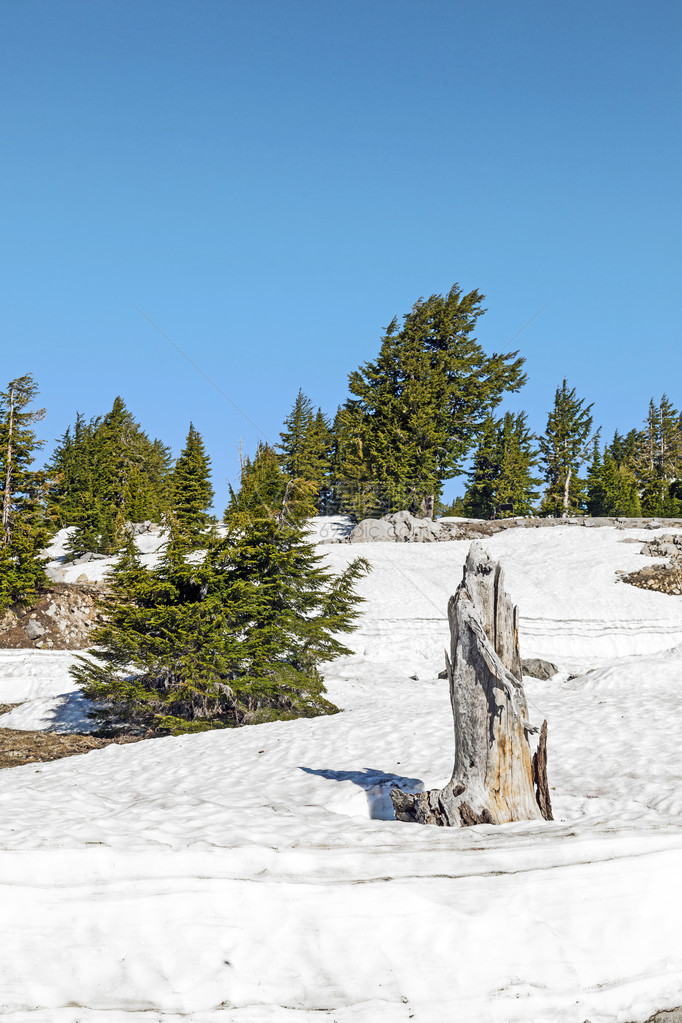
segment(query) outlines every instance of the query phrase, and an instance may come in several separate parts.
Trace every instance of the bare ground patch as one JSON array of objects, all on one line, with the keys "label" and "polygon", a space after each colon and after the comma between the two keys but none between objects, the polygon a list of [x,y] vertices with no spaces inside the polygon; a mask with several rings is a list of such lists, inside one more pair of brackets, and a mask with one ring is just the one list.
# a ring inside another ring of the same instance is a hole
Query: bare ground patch
[{"label": "bare ground patch", "polygon": [[[27,731],[4,728],[0,728],[0,769],[15,767],[37,762],[48,762],[71,756],[84,754],[114,743],[122,744],[139,741],[146,736],[119,735],[115,738],[101,738],[86,734],[61,734],[38,731]],[[12,708],[12,705],[0,705],[0,712],[5,713]]]}]

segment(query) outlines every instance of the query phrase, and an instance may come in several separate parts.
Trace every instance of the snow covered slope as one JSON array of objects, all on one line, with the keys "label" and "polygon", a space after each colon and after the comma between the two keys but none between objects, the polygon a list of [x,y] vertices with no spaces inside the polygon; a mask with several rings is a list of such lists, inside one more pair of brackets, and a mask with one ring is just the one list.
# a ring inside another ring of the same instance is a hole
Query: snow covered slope
[{"label": "snow covered slope", "polygon": [[[460,579],[467,543],[362,546],[375,570],[361,584],[367,603],[359,631],[350,640],[355,653],[328,666],[330,698],[346,709],[336,716],[109,747],[87,755],[0,772],[0,875],[5,936],[0,982],[0,1004],[9,1023],[145,1023],[190,1019],[199,1023],[625,1023],[682,1002],[682,755],[676,726],[682,714],[682,599],[633,588],[618,582],[617,571],[641,567],[639,545],[621,543],[629,534],[611,529],[508,530],[484,544],[505,565],[508,587],[521,608],[523,654],[550,656],[562,668],[550,681],[526,680],[531,720],[549,722],[549,772],[556,821],[454,830],[405,825],[391,819],[389,791],[392,784],[421,789],[446,782],[454,759],[447,683],[436,678],[447,637],[445,606]],[[10,650],[0,656],[0,703],[27,698],[22,725],[15,711],[0,724],[28,727],[33,715],[46,726],[45,703],[67,692],[66,655]],[[344,544],[321,549],[338,568],[358,551]]]}]

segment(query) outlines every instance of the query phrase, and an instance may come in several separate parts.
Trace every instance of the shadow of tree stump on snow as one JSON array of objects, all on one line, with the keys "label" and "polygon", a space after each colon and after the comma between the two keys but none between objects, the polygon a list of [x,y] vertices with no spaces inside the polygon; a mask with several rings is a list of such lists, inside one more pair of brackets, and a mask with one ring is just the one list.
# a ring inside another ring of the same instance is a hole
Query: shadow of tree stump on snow
[{"label": "shadow of tree stump on snow", "polygon": [[299,767],[305,773],[338,782],[349,781],[364,790],[366,795],[370,819],[387,821],[396,819],[390,792],[397,787],[409,792],[419,792],[423,787],[423,780],[416,778],[411,778],[368,768],[350,771]]}]

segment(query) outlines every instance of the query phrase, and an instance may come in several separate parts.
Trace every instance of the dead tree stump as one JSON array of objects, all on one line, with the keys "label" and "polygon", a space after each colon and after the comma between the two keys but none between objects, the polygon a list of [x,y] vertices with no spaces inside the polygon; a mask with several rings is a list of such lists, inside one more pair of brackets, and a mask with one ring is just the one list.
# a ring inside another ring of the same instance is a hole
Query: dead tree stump
[{"label": "dead tree stump", "polygon": [[463,578],[447,609],[451,634],[451,655],[446,657],[455,732],[455,762],[451,780],[444,788],[410,795],[397,788],[390,793],[398,820],[453,827],[545,818],[552,819],[546,772],[546,721],[542,727],[541,743],[532,761],[528,734],[538,732],[528,721],[518,642],[518,612],[504,588],[503,570],[478,543],[472,544],[466,561]]}]

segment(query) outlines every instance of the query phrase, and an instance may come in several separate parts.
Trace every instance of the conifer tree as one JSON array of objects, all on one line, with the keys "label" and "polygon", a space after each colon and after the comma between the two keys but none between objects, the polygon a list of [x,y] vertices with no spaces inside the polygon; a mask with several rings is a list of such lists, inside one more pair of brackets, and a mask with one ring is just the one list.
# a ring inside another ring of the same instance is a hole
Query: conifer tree
[{"label": "conifer tree", "polygon": [[641,501],[644,514],[650,516],[676,516],[682,509],[682,505],[671,491],[671,485],[682,476],[682,432],[680,415],[664,393],[658,405],[651,399],[644,427],[640,434],[636,462],[637,475],[641,490]]},{"label": "conifer tree", "polygon": [[172,510],[179,527],[187,533],[196,536],[202,533],[213,520],[210,510],[213,502],[214,494],[210,477],[210,460],[206,452],[202,437],[190,422],[185,445],[171,474],[170,481],[172,500]]},{"label": "conifer tree", "polygon": [[300,389],[291,411],[284,421],[284,430],[280,433],[281,443],[277,446],[281,452],[280,461],[285,474],[294,479],[315,479],[315,471],[310,460],[310,437],[314,419],[312,402]]},{"label": "conifer tree", "polygon": [[285,474],[301,489],[305,489],[310,495],[307,504],[306,515],[313,515],[319,510],[320,494],[327,481],[329,473],[331,442],[331,430],[329,421],[320,408],[314,413],[312,402],[300,389],[291,412],[284,422],[285,429],[280,434],[281,442],[278,446],[281,452],[280,461]]},{"label": "conifer tree", "polygon": [[391,501],[383,502],[385,488],[380,487],[376,480],[371,479],[363,445],[363,422],[357,406],[349,402],[338,408],[332,427],[332,441],[330,455],[330,479],[327,506],[330,513],[346,513],[355,515],[359,519],[379,515],[394,509]]},{"label": "conifer tree", "polygon": [[170,506],[169,482],[170,450],[158,440],[151,441],[134,419],[121,398],[117,397],[110,412],[105,416],[87,421],[78,413],[73,431],[70,427],[60,439],[46,471],[51,482],[49,498],[50,515],[57,526],[76,526],[68,548],[74,555],[90,550],[107,554],[115,552],[121,543],[125,522],[159,521]]},{"label": "conifer tree", "polygon": [[278,456],[271,446],[260,441],[253,462],[247,455],[242,465],[240,490],[236,492],[229,485],[230,499],[224,514],[224,522],[249,522],[255,518],[267,517],[301,524],[311,513],[317,493],[316,483],[304,480],[289,478],[282,470]]},{"label": "conifer tree", "polygon": [[538,494],[536,488],[539,481],[531,473],[538,460],[533,447],[533,437],[527,427],[526,413],[507,413],[499,421],[489,414],[484,421],[469,477],[469,483],[464,500],[465,513],[470,517],[481,518],[517,516],[530,514]]},{"label": "conifer tree", "polygon": [[498,437],[498,424],[492,415],[488,414],[483,421],[477,446],[473,459],[472,468],[468,474],[469,482],[464,499],[465,514],[470,517],[485,519],[490,518],[495,514],[496,504],[496,490],[501,468],[499,456]]},{"label": "conifer tree", "polygon": [[629,462],[624,461],[619,465],[614,458],[609,447],[604,448],[603,454],[599,453],[599,442],[595,439],[592,458],[587,475],[587,506],[590,516],[637,517],[641,515],[641,508],[636,477]]},{"label": "conifer tree", "polygon": [[234,518],[249,519],[261,516],[273,516],[280,512],[287,488],[287,479],[274,448],[263,442],[259,442],[254,459],[245,456],[241,469],[240,488],[236,491],[229,485],[230,499],[223,518],[227,522]]},{"label": "conifer tree", "polygon": [[50,533],[46,521],[44,501],[44,475],[32,469],[35,453],[45,443],[37,438],[33,427],[45,417],[45,410],[32,407],[39,390],[32,375],[28,374],[10,381],[5,391],[0,392],[0,478],[3,484],[2,503],[2,530],[0,534],[0,611],[15,601],[31,597],[48,584],[40,551],[46,546]]},{"label": "conifer tree", "polygon": [[[507,412],[499,423],[498,430],[498,439],[501,469],[496,491],[496,514],[501,517],[530,515],[539,496],[538,487],[540,480],[533,475],[538,459],[535,444],[536,439],[527,426],[527,417],[525,411],[514,414]],[[504,512],[499,511],[502,505],[511,506],[511,510]]]},{"label": "conifer tree", "polygon": [[639,445],[639,435],[637,429],[632,429],[624,437],[616,430],[610,446],[608,447],[609,453],[617,465],[619,466],[625,463],[633,463],[636,457]]},{"label": "conifer tree", "polygon": [[[485,355],[473,334],[484,296],[476,290],[464,295],[456,284],[446,296],[435,295],[418,301],[404,318],[402,328],[394,318],[386,330],[377,359],[350,374],[349,387],[352,396],[346,407],[346,428],[362,460],[362,479],[392,488],[391,509],[410,506],[415,511],[432,515],[444,479],[457,473],[478,432],[482,419],[498,405],[505,391],[516,391],[526,382],[519,353]],[[350,478],[356,466],[342,467],[344,477]]]},{"label": "conifer tree", "polygon": [[94,634],[96,660],[81,659],[73,671],[85,695],[100,705],[98,716],[109,728],[132,728],[172,734],[241,725],[266,720],[332,713],[337,709],[327,700],[318,665],[348,651],[337,636],[353,630],[359,609],[354,583],[368,568],[360,559],[336,577],[326,569],[299,527],[265,516],[232,524],[224,538],[209,535],[199,564],[185,533],[172,533],[161,563],[151,571],[141,568],[133,543],[129,540],[119,560],[105,605],[106,621]]},{"label": "conifer tree", "polygon": [[585,406],[584,399],[578,399],[574,388],[569,389],[564,378],[561,387],[556,389],[554,406],[548,415],[546,431],[539,439],[541,458],[547,487],[542,503],[542,511],[549,515],[565,515],[581,513],[585,495],[585,482],[578,474],[588,456],[593,443],[592,429],[593,419],[591,414],[592,404]]}]

